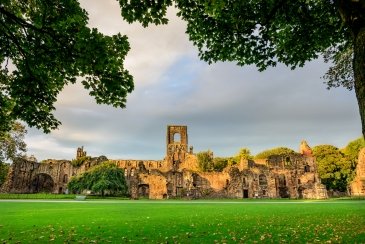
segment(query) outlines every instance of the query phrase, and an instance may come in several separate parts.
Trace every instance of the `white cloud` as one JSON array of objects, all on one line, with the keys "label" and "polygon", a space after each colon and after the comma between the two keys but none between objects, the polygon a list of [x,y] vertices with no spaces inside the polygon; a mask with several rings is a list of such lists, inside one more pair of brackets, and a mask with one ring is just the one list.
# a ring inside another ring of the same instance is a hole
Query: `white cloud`
[{"label": "white cloud", "polygon": [[[28,145],[28,155],[34,155],[39,161],[45,159],[60,159],[62,158],[71,160],[70,155],[76,154],[76,150],[69,146],[62,144],[56,139],[48,135],[30,135],[32,136],[27,136],[25,141]],[[38,157],[41,156],[41,158]]]},{"label": "white cloud", "polygon": [[188,42],[188,38],[185,34],[186,24],[181,20],[176,17],[176,10],[172,8],[169,9],[167,15],[170,20],[168,25],[158,25],[160,26],[151,25],[147,28],[142,27],[142,25],[138,23],[129,24],[122,19],[118,1],[80,0],[81,6],[88,11],[90,20],[89,25],[98,29],[105,34],[110,35],[119,33],[127,35],[130,43],[131,49],[126,58],[125,62],[125,66],[131,73],[134,77],[136,87],[148,84],[159,82],[159,78],[166,68],[172,64],[183,55],[192,55],[192,44]]}]

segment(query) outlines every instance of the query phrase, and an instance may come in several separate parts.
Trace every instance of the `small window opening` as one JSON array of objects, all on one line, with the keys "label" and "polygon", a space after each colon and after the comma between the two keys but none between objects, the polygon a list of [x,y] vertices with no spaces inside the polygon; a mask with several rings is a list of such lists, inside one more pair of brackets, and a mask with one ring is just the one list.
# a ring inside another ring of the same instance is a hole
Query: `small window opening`
[{"label": "small window opening", "polygon": [[181,137],[180,133],[175,133],[174,136],[174,142],[176,142],[180,143],[181,141]]}]

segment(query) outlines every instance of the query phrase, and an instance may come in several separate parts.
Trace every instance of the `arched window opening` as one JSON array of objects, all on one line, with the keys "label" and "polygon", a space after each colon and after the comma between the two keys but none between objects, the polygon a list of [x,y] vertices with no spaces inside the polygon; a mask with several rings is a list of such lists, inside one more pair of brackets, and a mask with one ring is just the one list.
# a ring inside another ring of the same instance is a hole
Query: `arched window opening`
[{"label": "arched window opening", "polygon": [[181,141],[181,137],[180,133],[175,133],[174,136],[174,142],[176,142],[180,143]]},{"label": "arched window opening", "polygon": [[267,185],[267,179],[265,175],[261,174],[260,176],[259,174],[259,185]]},{"label": "arched window opening", "polygon": [[246,178],[244,176],[242,179],[242,184],[245,185],[246,185]]},{"label": "arched window opening", "polygon": [[63,177],[63,183],[67,183],[68,181],[68,176],[66,173]]}]

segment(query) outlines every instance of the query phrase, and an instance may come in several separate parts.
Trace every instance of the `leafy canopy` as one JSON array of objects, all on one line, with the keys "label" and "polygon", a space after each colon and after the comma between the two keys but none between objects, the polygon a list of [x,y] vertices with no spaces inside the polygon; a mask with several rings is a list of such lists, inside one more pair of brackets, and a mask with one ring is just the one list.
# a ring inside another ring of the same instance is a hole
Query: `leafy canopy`
[{"label": "leafy canopy", "polygon": [[10,165],[6,163],[0,161],[0,188],[5,181],[7,177],[10,167]]},{"label": "leafy canopy", "polygon": [[335,4],[327,1],[308,1],[304,0],[294,1],[264,1],[260,0],[246,1],[208,0],[179,0],[173,1],[169,0],[152,2],[119,0],[121,8],[121,15],[129,22],[140,21],[144,27],[151,23],[156,24],[167,24],[166,9],[174,3],[178,10],[178,15],[187,22],[187,33],[190,39],[199,50],[199,54],[202,59],[210,63],[220,61],[235,61],[238,65],[256,64],[260,70],[273,66],[280,62],[292,67],[303,66],[305,61],[317,58],[319,53],[323,52],[329,47],[344,43],[347,39],[348,33],[340,18]]},{"label": "leafy canopy", "polygon": [[276,147],[278,148],[274,148],[263,151],[259,153],[255,156],[255,159],[266,159],[270,157],[270,156],[277,155],[284,155],[296,153],[295,151],[289,148],[285,147]]},{"label": "leafy canopy", "polygon": [[88,160],[92,159],[91,158],[90,156],[83,156],[76,159],[73,159],[71,162],[72,165],[76,167],[80,167],[82,164]]},{"label": "leafy canopy", "polygon": [[198,166],[201,171],[206,172],[210,172],[214,170],[213,158],[213,154],[212,151],[209,150],[207,151],[198,152],[196,156],[197,156]]},{"label": "leafy canopy", "polygon": [[116,166],[113,162],[106,162],[94,167],[82,174],[78,176],[73,177],[68,184],[68,187],[71,192],[81,192],[84,190],[90,190],[96,193],[100,193],[103,197],[106,192],[112,195],[120,194],[118,195],[125,195],[127,192],[127,186],[124,175],[124,171]]},{"label": "leafy canopy", "polygon": [[329,189],[341,191],[346,191],[347,185],[352,179],[352,175],[354,168],[350,161],[338,148],[331,145],[321,145],[313,147],[313,154],[316,158],[318,174],[321,179],[322,183]]},{"label": "leafy canopy", "polygon": [[349,142],[345,148],[341,151],[348,157],[348,159],[357,164],[358,156],[361,149],[365,147],[365,141],[363,137],[361,137],[357,139]]},{"label": "leafy canopy", "polygon": [[133,78],[124,67],[124,59],[130,48],[126,36],[119,34],[108,36],[87,27],[88,19],[86,11],[81,8],[77,0],[50,1],[38,0],[32,1],[16,0],[2,0],[0,6],[0,131],[8,131],[13,121],[19,119],[25,121],[28,125],[43,129],[44,132],[49,132],[60,124],[53,114],[54,104],[59,93],[65,86],[71,83],[75,83],[78,77],[91,96],[95,97],[97,103],[111,104],[115,107],[125,107],[126,97],[134,88]]},{"label": "leafy canopy", "polygon": [[332,61],[333,65],[324,76],[329,87],[343,86],[349,89],[355,88],[362,122],[362,131],[365,136],[365,92],[363,88],[365,83],[365,23],[365,0],[344,0],[340,1],[314,0],[298,0],[294,1],[282,0],[260,0],[240,1],[218,0],[174,0],[152,1],[136,0],[132,1],[124,0],[119,0],[122,17],[129,22],[139,21],[144,27],[151,23],[158,24],[167,24],[166,9],[174,4],[178,11],[177,13],[187,24],[186,32],[193,43],[198,49],[200,58],[209,63],[220,61],[228,61],[235,62],[239,65],[256,65],[260,71],[272,66],[282,63],[292,68],[301,67],[306,62],[317,58],[321,55],[325,56],[325,61]]},{"label": "leafy canopy", "polygon": [[213,153],[210,150],[197,153],[198,165],[200,170],[204,172],[211,172],[213,171],[218,172],[222,172],[224,168],[238,164],[241,160],[241,159],[248,160],[252,160],[253,158],[248,148],[241,148],[238,153],[234,156],[228,157],[213,157]]},{"label": "leafy canopy", "polygon": [[21,123],[17,122],[16,122],[11,125],[11,130],[7,132],[0,132],[0,162],[5,162],[9,160],[14,160],[14,158],[19,157],[25,156],[26,148],[26,144],[24,141],[24,137],[27,132],[25,128]]}]

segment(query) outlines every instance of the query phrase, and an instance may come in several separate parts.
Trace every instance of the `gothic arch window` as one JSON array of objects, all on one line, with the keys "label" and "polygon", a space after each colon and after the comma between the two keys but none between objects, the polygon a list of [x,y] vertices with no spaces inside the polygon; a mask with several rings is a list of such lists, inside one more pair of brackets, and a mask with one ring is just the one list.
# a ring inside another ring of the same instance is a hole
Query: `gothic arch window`
[{"label": "gothic arch window", "polygon": [[267,185],[267,179],[265,175],[264,174],[260,174],[259,177],[259,185]]},{"label": "gothic arch window", "polygon": [[289,166],[291,164],[291,160],[289,156],[288,155],[285,159],[285,166]]},{"label": "gothic arch window", "polygon": [[68,181],[68,176],[66,173],[63,177],[63,183],[67,183]]}]

